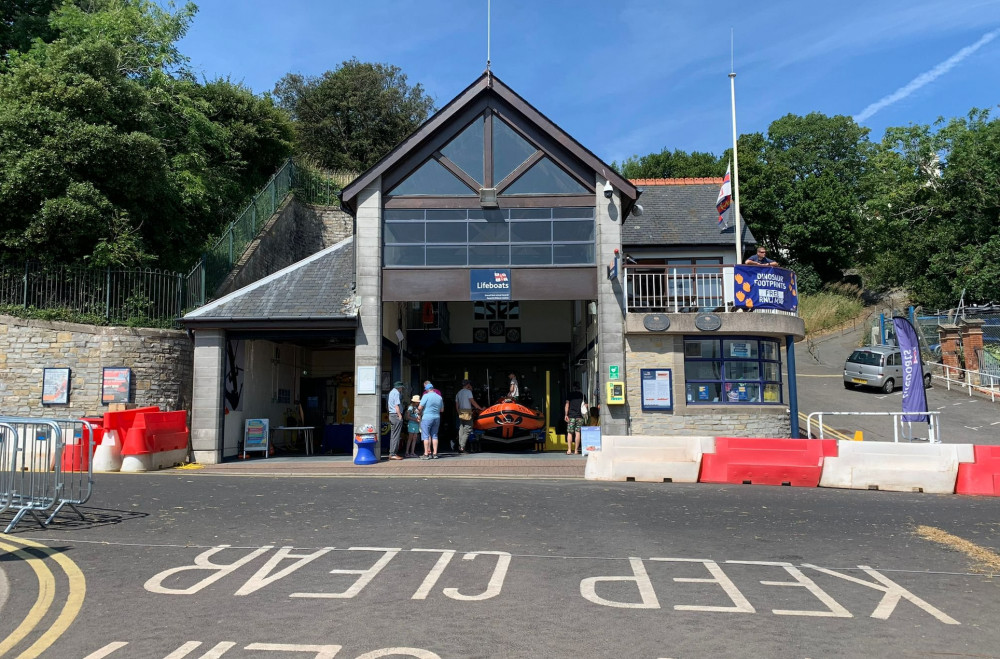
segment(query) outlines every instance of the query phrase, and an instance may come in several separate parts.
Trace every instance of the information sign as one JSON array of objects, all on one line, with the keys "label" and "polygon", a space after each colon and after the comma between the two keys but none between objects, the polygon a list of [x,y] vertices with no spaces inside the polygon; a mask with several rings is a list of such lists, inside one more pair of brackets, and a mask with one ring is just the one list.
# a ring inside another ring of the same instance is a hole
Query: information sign
[{"label": "information sign", "polygon": [[259,451],[263,451],[266,457],[269,452],[269,419],[247,419],[245,422],[245,429],[243,441],[243,454],[245,458],[247,452]]},{"label": "information sign", "polygon": [[641,393],[643,410],[673,410],[672,393],[672,369],[641,369]]},{"label": "information sign", "polygon": [[619,365],[609,365],[609,380],[616,380],[620,379],[620,369]]},{"label": "information sign", "polygon": [[470,274],[470,300],[511,300],[511,292],[510,269],[471,269]]}]

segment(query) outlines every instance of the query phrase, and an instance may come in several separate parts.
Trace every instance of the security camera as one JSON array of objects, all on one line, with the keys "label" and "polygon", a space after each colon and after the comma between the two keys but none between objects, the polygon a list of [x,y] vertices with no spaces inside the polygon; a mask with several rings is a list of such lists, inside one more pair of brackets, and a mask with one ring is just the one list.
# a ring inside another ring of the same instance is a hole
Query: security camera
[{"label": "security camera", "polygon": [[632,215],[638,217],[643,215],[644,209],[641,204],[635,204],[631,212]]},{"label": "security camera", "polygon": [[606,182],[603,189],[604,195],[607,199],[611,199],[613,195],[613,188],[610,182]]}]

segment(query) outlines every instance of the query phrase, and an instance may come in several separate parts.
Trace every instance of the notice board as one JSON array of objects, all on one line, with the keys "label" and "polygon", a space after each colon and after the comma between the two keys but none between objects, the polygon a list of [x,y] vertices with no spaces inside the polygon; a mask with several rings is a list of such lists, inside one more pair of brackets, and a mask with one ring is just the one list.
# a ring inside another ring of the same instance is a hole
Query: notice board
[{"label": "notice board", "polygon": [[641,369],[641,393],[643,410],[664,410],[669,411],[673,410],[672,393],[672,369]]},{"label": "notice board", "polygon": [[245,429],[243,441],[243,451],[244,457],[247,452],[262,451],[267,455],[269,448],[269,419],[247,419],[245,422]]}]

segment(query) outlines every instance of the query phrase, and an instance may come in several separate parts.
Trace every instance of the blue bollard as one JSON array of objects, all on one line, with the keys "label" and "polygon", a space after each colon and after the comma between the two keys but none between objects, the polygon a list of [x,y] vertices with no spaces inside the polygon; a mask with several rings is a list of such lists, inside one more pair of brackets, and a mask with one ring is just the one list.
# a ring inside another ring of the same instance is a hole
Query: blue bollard
[{"label": "blue bollard", "polygon": [[378,459],[375,454],[374,449],[376,445],[376,440],[375,435],[363,434],[355,436],[355,443],[357,446],[357,452],[354,460],[354,464],[359,465],[369,465],[378,463]]}]

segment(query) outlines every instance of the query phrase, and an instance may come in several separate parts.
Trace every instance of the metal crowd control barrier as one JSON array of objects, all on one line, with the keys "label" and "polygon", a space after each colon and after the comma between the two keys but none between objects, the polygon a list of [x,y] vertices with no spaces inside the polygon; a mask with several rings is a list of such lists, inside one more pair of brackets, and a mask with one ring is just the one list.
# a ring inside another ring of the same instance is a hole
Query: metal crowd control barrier
[{"label": "metal crowd control barrier", "polygon": [[94,438],[94,427],[86,420],[53,419],[60,427],[62,434],[61,458],[56,465],[56,471],[59,476],[58,489],[59,493],[57,506],[45,522],[47,525],[67,505],[79,515],[81,519],[87,519],[75,506],[85,504],[91,495],[93,487],[92,468],[92,461]]},{"label": "metal crowd control barrier", "polygon": [[912,422],[902,421],[902,417],[917,414],[928,416],[928,437],[926,441],[933,444],[941,443],[939,411],[928,411],[919,413],[907,412],[814,412],[809,414],[807,418],[807,437],[812,437],[813,418],[817,417],[819,432],[818,439],[825,439],[823,417],[828,416],[891,416],[893,421],[893,441],[897,443],[900,441],[900,428],[904,422],[909,426],[909,434],[904,430],[902,436],[908,441],[923,441],[922,438],[913,438]]},{"label": "metal crowd control barrier", "polygon": [[9,463],[11,478],[5,494],[7,501],[6,509],[18,511],[4,532],[8,533],[13,530],[22,518],[29,513],[44,527],[45,523],[39,515],[56,505],[61,490],[60,475],[57,469],[61,460],[62,430],[56,421],[14,417],[0,417],[0,423],[6,428],[13,428],[13,440],[10,446],[5,448]]},{"label": "metal crowd control barrier", "polygon": [[0,516],[10,507],[12,487],[16,463],[14,459],[16,453],[14,449],[17,435],[14,427],[5,423],[0,423]]}]

